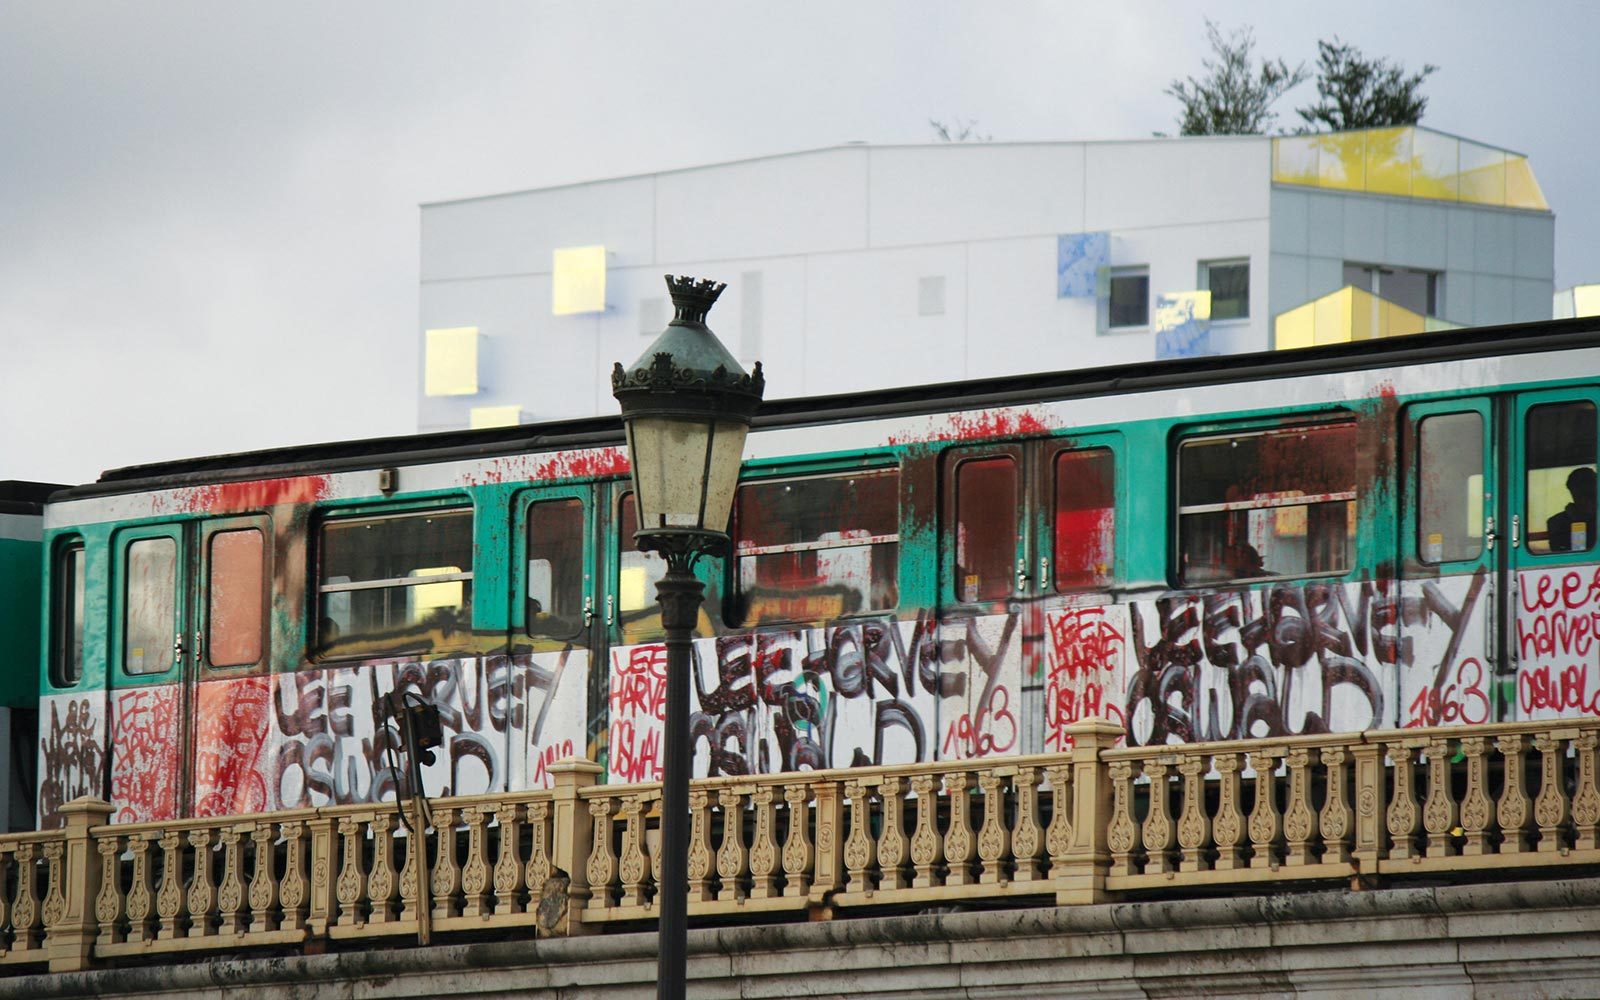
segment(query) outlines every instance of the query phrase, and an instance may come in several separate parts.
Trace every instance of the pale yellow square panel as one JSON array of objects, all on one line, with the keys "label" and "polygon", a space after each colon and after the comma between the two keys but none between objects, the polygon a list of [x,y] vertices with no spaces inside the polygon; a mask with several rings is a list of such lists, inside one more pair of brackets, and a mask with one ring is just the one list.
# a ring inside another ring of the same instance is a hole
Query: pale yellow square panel
[{"label": "pale yellow square panel", "polygon": [[427,329],[425,336],[425,395],[430,396],[474,395],[479,391],[478,372],[478,329],[474,327]]},{"label": "pale yellow square panel", "polygon": [[1578,317],[1587,317],[1600,316],[1600,284],[1578,285],[1572,289],[1573,299],[1573,316]]},{"label": "pale yellow square panel", "polygon": [[1500,150],[1470,142],[1461,142],[1460,147],[1460,167],[1459,188],[1461,201],[1489,205],[1504,205],[1506,193],[1505,153]]},{"label": "pale yellow square panel", "polygon": [[606,277],[607,268],[606,251],[604,245],[556,249],[553,254],[552,311],[555,316],[602,312],[606,309]]},{"label": "pale yellow square panel", "polygon": [[1273,181],[1279,183],[1312,186],[1317,186],[1319,182],[1319,139],[1314,136],[1285,136],[1272,139],[1273,159]]},{"label": "pale yellow square panel", "polygon": [[522,407],[516,405],[472,407],[469,416],[471,429],[477,429],[510,426],[521,424]]},{"label": "pale yellow square panel", "polygon": [[1313,346],[1315,342],[1315,303],[1309,303],[1280,314],[1275,321],[1275,350],[1290,350]]},{"label": "pale yellow square panel", "polygon": [[1326,134],[1317,137],[1320,145],[1319,164],[1319,185],[1324,188],[1362,191],[1365,183],[1365,133],[1360,132]]},{"label": "pale yellow square panel", "polygon": [[1412,193],[1414,197],[1454,201],[1459,197],[1459,163],[1460,143],[1456,138],[1422,129],[1412,129]]},{"label": "pale yellow square panel", "polygon": [[1527,209],[1548,210],[1548,205],[1530,165],[1525,157],[1508,155],[1505,163],[1506,206]]}]

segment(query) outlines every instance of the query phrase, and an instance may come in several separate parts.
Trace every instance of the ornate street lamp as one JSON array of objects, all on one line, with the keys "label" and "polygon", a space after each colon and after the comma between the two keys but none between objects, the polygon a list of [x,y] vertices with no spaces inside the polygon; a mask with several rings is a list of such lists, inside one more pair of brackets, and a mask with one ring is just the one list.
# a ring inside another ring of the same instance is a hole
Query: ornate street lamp
[{"label": "ornate street lamp", "polygon": [[765,386],[759,361],[748,375],[703,322],[726,284],[666,275],[675,310],[674,320],[629,370],[616,363],[612,375],[613,393],[620,405],[626,431],[638,516],[637,547],[662,554],[668,570],[657,586],[667,653],[667,681],[660,879],[656,895],[659,918],[658,999],[679,1000],[685,995],[687,864],[689,820],[688,788],[692,766],[688,695],[692,628],[697,622],[704,589],[692,570],[701,554],[723,552],[728,545],[727,527],[749,425]]}]

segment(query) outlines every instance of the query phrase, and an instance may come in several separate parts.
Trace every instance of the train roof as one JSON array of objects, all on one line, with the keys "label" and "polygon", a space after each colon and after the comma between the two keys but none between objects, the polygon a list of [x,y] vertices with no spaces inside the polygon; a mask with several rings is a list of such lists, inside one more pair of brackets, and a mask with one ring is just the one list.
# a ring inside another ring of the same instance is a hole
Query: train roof
[{"label": "train roof", "polygon": [[0,484],[0,513],[9,514],[36,515],[42,513],[43,505],[52,494],[65,489],[64,485],[18,480],[2,480]]},{"label": "train roof", "polygon": [[[1409,335],[1405,337],[1300,349],[1172,360],[879,389],[843,394],[767,401],[754,419],[754,429],[789,427],[915,414],[1228,383],[1600,346],[1600,319],[1580,318]],[[53,498],[64,499],[167,488],[184,485],[275,477],[624,444],[621,418],[612,415],[476,430],[463,430],[295,446],[128,466],[106,471],[96,483],[62,489]]]}]

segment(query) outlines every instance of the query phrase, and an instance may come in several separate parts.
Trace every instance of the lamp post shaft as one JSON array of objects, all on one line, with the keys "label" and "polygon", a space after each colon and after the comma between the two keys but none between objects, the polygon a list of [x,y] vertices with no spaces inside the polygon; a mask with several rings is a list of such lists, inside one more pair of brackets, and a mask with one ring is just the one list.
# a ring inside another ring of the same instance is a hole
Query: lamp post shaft
[{"label": "lamp post shaft", "polygon": [[693,764],[689,714],[689,672],[691,668],[692,636],[703,598],[704,586],[689,568],[689,559],[675,553],[668,556],[668,572],[657,584],[667,656],[667,680],[661,830],[661,883],[657,888],[659,922],[658,1000],[683,1000],[685,995],[687,908],[687,859],[690,821],[689,786]]}]

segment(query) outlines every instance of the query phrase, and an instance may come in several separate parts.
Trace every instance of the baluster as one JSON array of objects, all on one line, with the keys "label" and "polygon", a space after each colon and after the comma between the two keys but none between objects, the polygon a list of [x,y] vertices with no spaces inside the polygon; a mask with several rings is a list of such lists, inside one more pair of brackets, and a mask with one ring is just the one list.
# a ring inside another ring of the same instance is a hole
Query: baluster
[{"label": "baluster", "polygon": [[1277,801],[1277,787],[1276,770],[1279,758],[1285,753],[1282,748],[1271,747],[1248,753],[1249,764],[1255,770],[1255,801],[1248,820],[1248,831],[1252,845],[1251,868],[1276,870],[1282,860],[1282,851],[1278,841],[1282,834],[1282,819]]},{"label": "baluster", "polygon": [[529,804],[526,811],[530,837],[530,852],[525,871],[525,884],[529,894],[528,909],[537,909],[546,882],[552,873],[553,867],[550,857],[550,804],[548,800],[538,800]]},{"label": "baluster", "polygon": [[776,813],[774,785],[764,784],[755,787],[752,798],[756,820],[754,837],[750,853],[751,892],[752,898],[770,898],[778,895],[776,874],[779,863],[779,853],[775,836]]},{"label": "baluster", "polygon": [[66,846],[64,840],[58,839],[43,842],[42,851],[46,866],[46,889],[41,910],[47,943],[59,933],[56,929],[65,917],[66,905],[64,882],[63,860]]},{"label": "baluster", "polygon": [[372,865],[368,880],[367,893],[370,910],[368,920],[372,923],[390,923],[396,918],[396,902],[398,894],[397,876],[393,858],[394,830],[396,823],[396,814],[386,810],[376,814],[371,822],[372,840]]},{"label": "baluster", "polygon": [[1460,819],[1465,835],[1463,854],[1469,856],[1479,856],[1489,853],[1489,830],[1492,817],[1491,803],[1488,792],[1487,765],[1487,739],[1480,736],[1464,737],[1460,742],[1461,751],[1466,760],[1467,788],[1461,804]]},{"label": "baluster", "polygon": [[915,872],[913,885],[919,889],[944,884],[940,870],[943,842],[938,830],[938,779],[931,775],[916,775],[911,782],[917,797],[917,818],[911,846],[911,854]]},{"label": "baluster", "polygon": [[1407,740],[1402,743],[1390,745],[1388,749],[1394,765],[1393,772],[1394,790],[1387,816],[1387,824],[1391,839],[1390,858],[1403,859],[1417,856],[1417,835],[1421,824],[1415,786],[1414,766],[1418,740]]},{"label": "baluster", "polygon": [[515,803],[503,803],[496,808],[494,815],[499,828],[499,848],[492,880],[494,911],[496,915],[525,912],[519,891],[524,877],[524,869],[521,857],[521,827],[522,805]]},{"label": "baluster", "polygon": [[154,897],[151,867],[149,861],[149,850],[151,842],[147,835],[134,834],[129,837],[128,847],[132,854],[132,877],[126,903],[129,925],[127,941],[140,942],[150,940],[153,933],[152,917]]},{"label": "baluster", "polygon": [[908,786],[907,779],[889,774],[878,781],[878,790],[882,811],[882,827],[877,846],[877,860],[879,872],[878,889],[887,890],[906,888],[910,883],[908,864],[910,856],[910,844],[905,827],[905,796]]},{"label": "baluster", "polygon": [[1243,846],[1246,832],[1246,823],[1242,808],[1241,757],[1236,753],[1219,753],[1213,756],[1214,767],[1219,773],[1219,798],[1217,812],[1212,824],[1212,837],[1216,853],[1215,868],[1219,870],[1235,870],[1245,866]]},{"label": "baluster", "polygon": [[[275,824],[270,821],[261,821],[254,824],[250,834],[253,847],[253,865],[248,897],[250,912],[249,933],[269,933],[278,926],[276,910],[279,899],[279,885],[275,869]],[[139,868],[136,864],[135,879],[137,885]]]},{"label": "baluster", "polygon": [[1072,824],[1073,820],[1072,766],[1069,762],[1045,768],[1051,788],[1051,815],[1046,832],[1045,846],[1049,856],[1052,877],[1064,870],[1067,853],[1072,846],[1073,832]]},{"label": "baluster", "polygon": [[468,830],[468,858],[460,873],[463,897],[462,912],[464,916],[487,919],[489,915],[488,902],[489,876],[487,822],[489,814],[489,806],[471,806],[462,811]]},{"label": "baluster", "polygon": [[1290,777],[1289,807],[1284,818],[1284,829],[1287,842],[1285,860],[1289,865],[1307,865],[1315,863],[1311,842],[1318,834],[1318,813],[1312,808],[1311,789],[1311,768],[1317,764],[1317,750],[1307,747],[1294,747],[1288,753]]},{"label": "baluster", "polygon": [[1496,816],[1502,835],[1500,853],[1510,854],[1526,851],[1528,844],[1527,823],[1532,810],[1532,803],[1525,791],[1525,768],[1524,757],[1527,747],[1527,737],[1521,734],[1509,734],[1496,740],[1495,746],[1504,757],[1503,771],[1504,781],[1501,797],[1497,805]]},{"label": "baluster", "polygon": [[593,822],[591,847],[586,869],[591,895],[587,905],[591,909],[605,909],[611,907],[615,899],[614,884],[617,877],[617,859],[613,851],[612,840],[614,821],[615,800],[609,796],[602,796],[590,800],[589,807]]},{"label": "baluster", "polygon": [[38,848],[36,842],[28,841],[17,845],[15,854],[17,871],[17,893],[12,912],[13,951],[29,951],[41,946],[40,906],[37,891],[37,868],[35,859]]},{"label": "baluster", "polygon": [[[1007,777],[993,771],[986,771],[979,774],[978,783],[984,798],[983,818],[978,837],[978,855],[981,862],[980,884],[1006,884],[1009,880],[1006,869],[1011,846],[1011,831],[1004,821]],[[1005,769],[1013,774],[1015,769]]]},{"label": "baluster", "polygon": [[1428,762],[1427,767],[1428,793],[1424,801],[1423,816],[1424,828],[1427,832],[1427,856],[1431,858],[1454,856],[1457,848],[1451,833],[1456,825],[1459,810],[1453,795],[1452,783],[1450,742],[1448,738],[1435,737],[1427,745]]},{"label": "baluster", "polygon": [[1179,870],[1185,872],[1210,870],[1209,846],[1210,832],[1210,819],[1206,812],[1204,776],[1208,770],[1209,756],[1201,754],[1188,754],[1180,761],[1179,771],[1182,776],[1182,807],[1178,823],[1178,842],[1183,851]]},{"label": "baluster", "polygon": [[[296,820],[282,823],[279,829],[284,842],[285,866],[279,889],[279,898],[282,908],[281,928],[287,930],[303,930],[306,926],[308,891],[305,869],[306,823]],[[414,914],[416,887],[413,883],[411,901]],[[422,840],[419,836],[407,840]]]},{"label": "baluster", "polygon": [[1163,755],[1147,762],[1146,773],[1149,777],[1148,792],[1148,813],[1142,829],[1144,846],[1147,856],[1144,871],[1148,873],[1166,873],[1174,871],[1172,853],[1176,843],[1175,830],[1170,807],[1171,786],[1168,777],[1168,768],[1179,758]]},{"label": "baluster", "polygon": [[420,910],[422,878],[422,869],[426,866],[427,848],[425,832],[414,828],[408,830],[404,839],[406,847],[405,855],[399,873],[400,921],[405,922],[418,921],[420,926],[421,914]]},{"label": "baluster", "polygon": [[1138,873],[1139,827],[1134,817],[1133,782],[1141,771],[1141,762],[1134,760],[1118,760],[1110,763],[1107,772],[1112,784],[1112,819],[1107,830],[1107,845],[1112,857],[1109,873],[1113,875],[1133,875]]},{"label": "baluster", "polygon": [[343,842],[342,852],[343,856],[335,888],[339,911],[336,923],[342,926],[356,926],[363,923],[360,904],[365,886],[365,874],[362,867],[362,856],[364,849],[365,821],[354,816],[342,816],[338,822],[338,830]]},{"label": "baluster", "polygon": [[157,912],[159,917],[158,940],[168,940],[178,938],[184,900],[182,844],[183,836],[180,831],[170,830],[160,836],[159,842],[163,849],[163,872],[156,899]]},{"label": "baluster", "polygon": [[1349,752],[1342,748],[1334,747],[1323,750],[1321,754],[1326,778],[1326,799],[1320,814],[1320,823],[1323,840],[1323,863],[1349,864],[1351,860],[1350,845],[1353,828],[1353,818],[1349,802]]},{"label": "baluster", "polygon": [[1035,881],[1043,877],[1040,859],[1044,839],[1038,818],[1038,794],[1039,770],[1033,767],[1021,767],[1012,779],[1015,792],[1015,817],[1012,832],[1012,855],[1015,881]]},{"label": "baluster", "polygon": [[945,775],[944,786],[949,800],[950,820],[944,841],[945,860],[948,867],[946,885],[974,884],[973,862],[976,857],[976,845],[970,815],[971,797],[969,790],[975,785],[970,772],[962,771]]},{"label": "baluster", "polygon": [[[650,850],[648,837],[646,843],[646,853],[649,864],[651,881],[658,895],[661,882],[661,852],[660,847],[661,837],[665,835],[658,825],[656,833],[656,849]],[[646,803],[645,812],[648,813],[652,803],[656,805],[658,813],[661,793],[660,788],[653,792],[644,793],[644,799]]]},{"label": "baluster", "polygon": [[1562,774],[1565,757],[1566,740],[1554,734],[1547,733],[1534,737],[1534,745],[1541,755],[1541,787],[1534,804],[1534,814],[1539,826],[1538,852],[1553,853],[1564,849],[1562,828],[1568,820],[1569,806]]},{"label": "baluster", "polygon": [[430,889],[433,904],[432,915],[435,921],[460,915],[460,908],[457,895],[461,888],[461,871],[457,857],[455,827],[460,810],[446,807],[437,811],[435,820],[436,856],[431,876]]},{"label": "baluster", "polygon": [[[120,856],[123,849],[123,837],[113,832],[99,835],[96,839],[102,867],[100,885],[95,903],[96,918],[99,925],[97,946],[118,944],[125,939],[122,923],[125,914],[122,887]],[[5,876],[3,855],[0,855],[0,886],[4,886]],[[0,927],[4,926],[4,897],[0,892]]]},{"label": "baluster", "polygon": [[785,879],[784,892],[785,897],[806,896],[811,883],[814,854],[810,831],[810,810],[808,804],[812,793],[809,784],[797,782],[784,786],[784,796],[788,809],[788,827],[783,850],[783,862]]},{"label": "baluster", "polygon": [[860,780],[848,780],[845,785],[846,793],[850,801],[850,827],[848,836],[844,844],[844,858],[847,870],[846,891],[870,894],[874,888],[869,870],[875,859],[876,843],[870,832],[871,821],[870,788]]},{"label": "baluster", "polygon": [[1582,850],[1593,850],[1600,847],[1600,795],[1596,787],[1596,748],[1600,741],[1600,734],[1589,728],[1576,737],[1575,744],[1578,765],[1577,789],[1572,802],[1572,819],[1575,829],[1575,848]]},{"label": "baluster", "polygon": [[219,910],[219,933],[232,938],[243,933],[247,924],[243,869],[244,861],[243,834],[249,828],[236,825],[229,825],[222,828],[219,835],[223,856],[223,876],[217,894]]},{"label": "baluster", "polygon": [[213,914],[217,896],[213,878],[213,853],[210,847],[213,830],[203,828],[189,831],[188,842],[193,852],[192,874],[185,901],[189,920],[186,937],[206,937],[214,935]]},{"label": "baluster", "polygon": [[622,886],[621,905],[626,906],[641,906],[645,904],[647,884],[646,880],[647,864],[644,848],[644,811],[642,795],[632,795],[625,799],[619,813],[624,822],[620,863],[620,874]]},{"label": "baluster", "polygon": [[688,898],[689,902],[705,902],[713,899],[711,880],[712,865],[710,793],[706,790],[690,788],[691,824],[689,854],[687,862]]},{"label": "baluster", "polygon": [[737,789],[723,788],[717,794],[723,817],[722,838],[717,854],[717,869],[721,884],[716,899],[725,902],[742,900],[747,894],[748,855],[744,839],[745,835],[744,792]]},{"label": "baluster", "polygon": [[7,876],[11,866],[13,845],[0,844],[0,956],[7,954],[9,950],[5,930],[9,925],[9,919],[12,909],[6,888],[8,883]]}]

